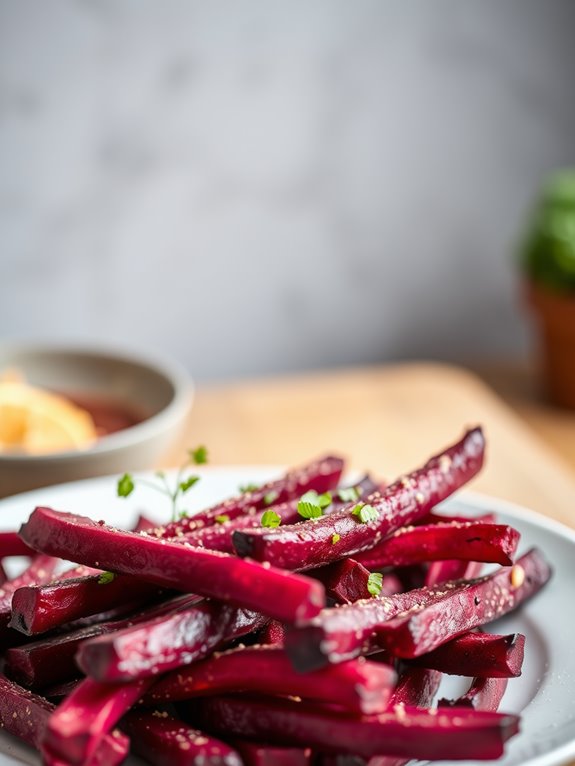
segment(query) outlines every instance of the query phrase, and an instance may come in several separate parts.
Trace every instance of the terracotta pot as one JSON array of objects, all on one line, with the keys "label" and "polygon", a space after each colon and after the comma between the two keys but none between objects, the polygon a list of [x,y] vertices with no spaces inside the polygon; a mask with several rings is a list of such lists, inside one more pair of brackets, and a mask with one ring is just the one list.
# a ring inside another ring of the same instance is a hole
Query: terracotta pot
[{"label": "terracotta pot", "polygon": [[557,293],[531,282],[527,286],[528,300],[538,323],[540,354],[540,359],[544,383],[549,397],[555,404],[575,410],[575,295]]}]

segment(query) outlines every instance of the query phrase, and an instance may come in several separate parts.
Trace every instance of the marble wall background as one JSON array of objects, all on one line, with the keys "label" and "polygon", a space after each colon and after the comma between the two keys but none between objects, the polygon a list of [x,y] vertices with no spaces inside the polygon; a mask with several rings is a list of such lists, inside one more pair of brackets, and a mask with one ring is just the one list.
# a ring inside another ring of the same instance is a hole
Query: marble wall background
[{"label": "marble wall background", "polygon": [[291,0],[51,0],[0,0],[0,336],[108,341],[163,350],[181,358],[199,378],[226,377],[339,364],[421,356],[455,359],[520,352],[525,346],[526,325],[517,308],[517,277],[510,255],[534,190],[547,171],[575,161],[575,4],[567,0]]}]

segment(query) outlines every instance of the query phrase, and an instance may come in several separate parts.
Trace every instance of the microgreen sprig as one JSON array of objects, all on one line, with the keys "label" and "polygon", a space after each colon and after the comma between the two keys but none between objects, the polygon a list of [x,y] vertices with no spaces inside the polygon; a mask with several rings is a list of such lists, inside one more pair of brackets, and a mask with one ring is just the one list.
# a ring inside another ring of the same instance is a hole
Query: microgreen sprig
[{"label": "microgreen sprig", "polygon": [[259,485],[252,483],[247,483],[249,484],[241,485],[239,486],[239,490],[241,494],[247,493],[251,493],[258,490],[259,489]]},{"label": "microgreen sprig", "polygon": [[306,519],[315,519],[323,516],[324,510],[332,503],[332,497],[330,491],[319,495],[315,490],[311,490],[302,495],[298,503],[297,510],[299,515]]},{"label": "microgreen sprig", "polygon": [[103,571],[99,576],[97,581],[99,585],[105,585],[111,582],[115,579],[116,575],[115,573],[108,571]]},{"label": "microgreen sprig", "polygon": [[358,503],[351,512],[353,516],[357,517],[361,523],[368,523],[377,520],[379,516],[379,513],[376,508],[368,504]]},{"label": "microgreen sprig", "polygon": [[[184,511],[178,512],[178,504],[180,500],[201,478],[197,475],[191,474],[184,476],[187,469],[192,465],[200,465],[208,462],[208,452],[205,446],[201,445],[194,449],[189,449],[187,459],[179,468],[174,486],[171,486],[164,471],[158,471],[154,474],[160,483],[154,482],[139,478],[137,484],[146,486],[165,495],[170,499],[172,508],[172,521],[176,521],[177,517],[184,518],[188,514]],[[125,473],[117,481],[117,496],[126,498],[130,496],[136,487],[136,480],[131,473]]]},{"label": "microgreen sprig", "polygon": [[261,521],[261,526],[267,528],[275,528],[281,525],[281,517],[275,511],[271,510],[267,510],[262,514]]},{"label": "microgreen sprig", "polygon": [[383,581],[383,573],[373,572],[369,574],[367,585],[367,589],[371,596],[376,597],[380,595],[382,589]]},{"label": "microgreen sprig", "polygon": [[354,502],[359,499],[360,495],[360,491],[354,486],[337,489],[337,494],[340,501],[345,503]]},{"label": "microgreen sprig", "polygon": [[263,501],[265,506],[270,506],[274,504],[279,497],[279,492],[275,491],[276,490],[272,490],[264,496]]}]

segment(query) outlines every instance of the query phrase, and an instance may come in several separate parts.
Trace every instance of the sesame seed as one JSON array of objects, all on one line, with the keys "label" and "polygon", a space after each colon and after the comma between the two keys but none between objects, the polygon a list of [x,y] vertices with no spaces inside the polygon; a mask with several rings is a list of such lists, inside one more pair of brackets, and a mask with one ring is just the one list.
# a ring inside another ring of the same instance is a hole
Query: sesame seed
[{"label": "sesame seed", "polygon": [[524,583],[525,577],[525,571],[521,565],[516,564],[511,568],[510,578],[511,584],[513,588],[518,588]]},{"label": "sesame seed", "polygon": [[444,473],[448,472],[451,466],[452,461],[450,457],[444,454],[440,456],[439,461],[439,466],[440,470]]}]

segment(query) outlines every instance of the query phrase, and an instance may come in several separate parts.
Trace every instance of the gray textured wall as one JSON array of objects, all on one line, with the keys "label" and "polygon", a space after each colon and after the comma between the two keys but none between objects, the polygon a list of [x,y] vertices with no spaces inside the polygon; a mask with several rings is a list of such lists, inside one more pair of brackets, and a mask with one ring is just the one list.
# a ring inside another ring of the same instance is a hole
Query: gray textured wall
[{"label": "gray textured wall", "polygon": [[525,327],[516,305],[516,275],[509,256],[527,206],[543,173],[575,160],[575,4],[566,0],[353,0],[274,2],[266,0],[93,0],[0,0],[0,336],[107,340],[162,349],[181,357],[200,379],[423,355],[451,359],[516,352],[524,346]]}]

